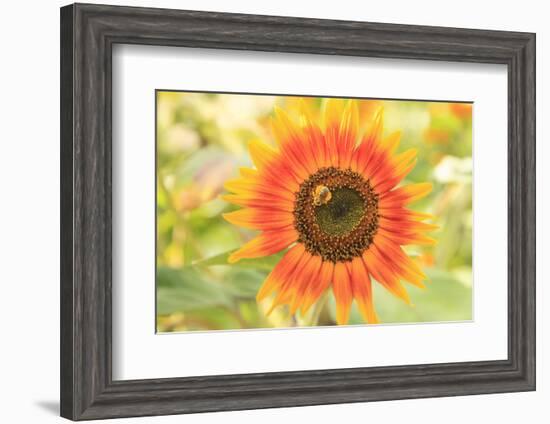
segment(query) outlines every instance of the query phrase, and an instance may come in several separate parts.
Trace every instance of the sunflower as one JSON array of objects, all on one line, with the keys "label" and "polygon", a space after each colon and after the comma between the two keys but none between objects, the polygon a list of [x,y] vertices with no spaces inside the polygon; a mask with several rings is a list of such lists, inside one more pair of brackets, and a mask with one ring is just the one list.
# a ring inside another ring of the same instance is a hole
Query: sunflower
[{"label": "sunflower", "polygon": [[411,149],[397,154],[400,132],[383,137],[383,109],[377,112],[370,128],[361,134],[357,100],[329,99],[323,104],[322,123],[318,124],[307,104],[303,103],[295,120],[281,109],[276,107],[271,129],[277,144],[276,148],[257,140],[249,142],[249,152],[255,168],[240,168],[240,178],[226,182],[225,186],[229,193],[223,199],[244,208],[223,215],[226,220],[239,226],[262,232],[229,256],[228,262],[233,263],[241,259],[262,257],[286,250],[282,258],[267,277],[257,295],[258,302],[273,295],[272,311],[278,305],[288,304],[291,315],[299,312],[304,315],[327,290],[332,289],[336,303],[336,320],[338,324],[347,324],[354,299],[364,320],[369,323],[379,322],[374,306],[372,284],[373,279],[394,295],[410,304],[409,296],[401,281],[406,281],[418,287],[424,287],[425,274],[403,249],[405,245],[431,245],[436,241],[424,234],[438,227],[424,222],[432,216],[407,209],[409,204],[427,195],[431,190],[431,183],[421,183],[397,186],[416,165],[416,149]]}]

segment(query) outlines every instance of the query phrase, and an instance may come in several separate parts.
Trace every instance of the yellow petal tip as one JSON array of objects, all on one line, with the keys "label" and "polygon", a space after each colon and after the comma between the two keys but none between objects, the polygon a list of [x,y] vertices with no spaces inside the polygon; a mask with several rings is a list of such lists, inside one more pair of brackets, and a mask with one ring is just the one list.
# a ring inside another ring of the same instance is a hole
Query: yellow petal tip
[{"label": "yellow petal tip", "polygon": [[235,252],[228,257],[227,261],[230,265],[231,264],[238,262],[241,258],[237,253],[239,252]]}]

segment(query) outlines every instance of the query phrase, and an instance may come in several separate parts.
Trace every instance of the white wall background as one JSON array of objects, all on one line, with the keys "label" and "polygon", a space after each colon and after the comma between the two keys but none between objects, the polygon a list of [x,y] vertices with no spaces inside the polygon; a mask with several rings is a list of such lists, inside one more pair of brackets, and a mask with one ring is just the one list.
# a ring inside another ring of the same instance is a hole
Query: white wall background
[{"label": "white wall background", "polygon": [[[7,2],[2,6],[0,85],[0,183],[2,200],[0,204],[0,346],[0,422],[54,423],[63,421],[58,417],[59,291],[59,52],[59,7],[65,3],[55,0],[42,1]],[[353,422],[466,423],[490,420],[501,424],[523,422],[547,422],[550,417],[550,369],[547,365],[550,315],[544,308],[549,302],[550,291],[543,286],[549,274],[549,266],[543,246],[550,241],[549,227],[543,221],[550,208],[550,192],[544,188],[549,179],[550,148],[545,145],[544,116],[548,116],[547,106],[550,101],[550,89],[544,78],[548,75],[550,29],[548,25],[550,14],[542,1],[478,1],[464,0],[457,2],[395,0],[390,2],[359,2],[355,0],[340,0],[336,2],[299,2],[291,0],[260,2],[249,0],[205,0],[111,1],[114,4],[339,19],[537,32],[538,222],[538,313],[538,391],[533,393],[491,395],[300,408],[133,419],[117,422],[200,423],[233,422],[247,423],[314,422],[349,421]]]}]

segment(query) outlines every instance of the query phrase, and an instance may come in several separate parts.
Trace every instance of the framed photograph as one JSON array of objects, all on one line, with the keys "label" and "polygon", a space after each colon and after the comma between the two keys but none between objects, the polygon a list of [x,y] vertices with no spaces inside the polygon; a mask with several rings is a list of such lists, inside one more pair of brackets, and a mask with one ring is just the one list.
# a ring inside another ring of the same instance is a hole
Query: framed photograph
[{"label": "framed photograph", "polygon": [[[280,328],[343,325],[467,321],[472,319],[472,103],[238,94],[160,90],[156,92],[157,158],[157,280],[157,333],[265,328]],[[409,293],[400,281],[406,281],[416,288]],[[402,142],[402,126],[407,126]]]},{"label": "framed photograph", "polygon": [[61,8],[61,416],[77,420],[311,405],[535,390],[535,34],[527,33],[77,4]]}]

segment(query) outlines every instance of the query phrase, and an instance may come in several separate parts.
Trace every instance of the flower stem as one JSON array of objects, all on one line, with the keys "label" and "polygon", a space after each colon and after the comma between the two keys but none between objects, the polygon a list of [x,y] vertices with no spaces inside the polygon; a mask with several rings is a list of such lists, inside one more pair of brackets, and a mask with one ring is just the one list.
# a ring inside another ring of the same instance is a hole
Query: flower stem
[{"label": "flower stem", "polygon": [[326,290],[317,301],[313,307],[309,318],[306,322],[306,326],[317,326],[322,312],[327,303],[328,297],[328,290]]}]

